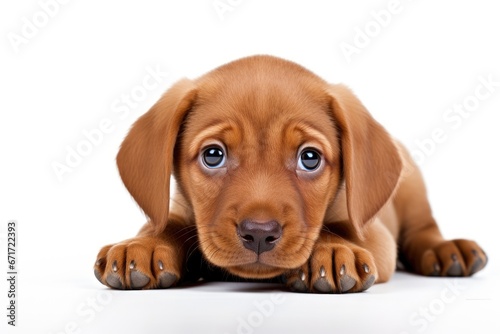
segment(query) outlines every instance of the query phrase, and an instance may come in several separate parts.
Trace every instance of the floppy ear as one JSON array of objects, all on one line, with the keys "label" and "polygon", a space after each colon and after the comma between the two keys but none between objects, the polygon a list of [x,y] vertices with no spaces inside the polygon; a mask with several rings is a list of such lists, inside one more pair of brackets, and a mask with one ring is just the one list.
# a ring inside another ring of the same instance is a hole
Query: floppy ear
[{"label": "floppy ear", "polygon": [[331,97],[331,109],[335,121],[340,131],[344,179],[346,187],[347,205],[349,217],[359,236],[363,238],[363,228],[387,202],[396,188],[402,168],[402,162],[397,149],[390,136],[380,124],[376,122],[358,99],[347,87],[340,85],[331,85],[328,90]]},{"label": "floppy ear", "polygon": [[122,144],[117,156],[117,163],[120,175],[126,187],[140,207],[149,218],[155,229],[155,233],[159,234],[165,229],[168,219],[170,187],[170,177],[172,169],[174,148],[177,136],[183,120],[192,105],[196,95],[195,85],[192,81],[184,79],[174,85],[152,106],[150,110],[135,122]]}]

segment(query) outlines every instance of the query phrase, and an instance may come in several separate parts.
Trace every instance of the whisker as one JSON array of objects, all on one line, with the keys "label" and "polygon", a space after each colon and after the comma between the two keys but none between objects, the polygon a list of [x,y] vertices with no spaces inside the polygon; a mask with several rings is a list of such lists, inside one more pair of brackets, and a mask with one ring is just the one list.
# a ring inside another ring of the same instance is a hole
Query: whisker
[{"label": "whisker", "polygon": [[[195,252],[200,249],[198,244],[194,244],[188,249],[187,253],[189,254],[186,257],[185,263],[189,263],[188,262],[190,258],[194,253]],[[192,251],[190,251],[191,247],[194,247]]]},{"label": "whisker", "polygon": [[342,238],[341,236],[336,233],[332,232],[327,226],[323,226],[321,230],[322,231],[334,236],[339,237],[337,238]]},{"label": "whisker", "polygon": [[[186,231],[183,231],[185,232],[179,235],[177,233],[173,236],[177,239],[181,239],[181,238],[190,234],[196,231],[196,228]],[[194,233],[194,236],[197,236],[197,233]],[[192,237],[191,235],[188,239],[192,238]]]}]

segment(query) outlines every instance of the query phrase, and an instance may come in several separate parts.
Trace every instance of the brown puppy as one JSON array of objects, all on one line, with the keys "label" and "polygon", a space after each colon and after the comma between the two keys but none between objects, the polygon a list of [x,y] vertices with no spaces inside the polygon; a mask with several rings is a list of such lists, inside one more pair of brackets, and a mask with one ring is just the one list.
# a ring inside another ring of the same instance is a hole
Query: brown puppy
[{"label": "brown puppy", "polygon": [[[407,151],[375,121],[357,98],[344,86],[329,84],[299,65],[269,56],[254,56],[229,63],[193,81],[182,80],[169,89],[151,109],[137,121],[124,141],[117,158],[120,174],[126,187],[149,219],[136,237],[104,248],[99,253],[94,272],[101,283],[113,288],[124,289],[168,288],[189,277],[194,279],[205,275],[200,264],[207,260],[210,266],[240,277],[255,279],[281,277],[292,290],[335,293],[364,291],[374,283],[387,281],[395,270],[397,257],[411,272],[434,276],[469,276],[484,268],[488,259],[476,242],[466,240],[444,240],[432,216],[421,175]],[[177,194],[169,203],[170,175],[176,176]],[[194,255],[199,249],[203,255],[204,261]]]}]

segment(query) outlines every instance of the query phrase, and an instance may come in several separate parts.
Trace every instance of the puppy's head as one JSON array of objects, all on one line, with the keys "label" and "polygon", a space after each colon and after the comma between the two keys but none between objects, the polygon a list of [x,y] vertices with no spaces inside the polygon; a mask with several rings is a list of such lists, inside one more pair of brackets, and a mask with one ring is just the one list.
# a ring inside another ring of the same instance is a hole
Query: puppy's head
[{"label": "puppy's head", "polygon": [[273,277],[289,269],[296,268],[307,261],[324,222],[326,212],[331,208],[337,194],[345,187],[349,220],[361,236],[363,227],[376,214],[392,194],[398,180],[401,164],[396,148],[383,128],[375,121],[350,91],[341,86],[330,85],[315,75],[294,63],[267,56],[257,56],[239,60],[223,66],[194,81],[184,80],[175,85],[136,123],[123,143],[117,159],[122,179],[130,192],[161,234],[168,222],[169,180],[171,172],[175,175],[180,191],[185,197],[197,227],[200,246],[207,260],[239,276],[253,278]]}]

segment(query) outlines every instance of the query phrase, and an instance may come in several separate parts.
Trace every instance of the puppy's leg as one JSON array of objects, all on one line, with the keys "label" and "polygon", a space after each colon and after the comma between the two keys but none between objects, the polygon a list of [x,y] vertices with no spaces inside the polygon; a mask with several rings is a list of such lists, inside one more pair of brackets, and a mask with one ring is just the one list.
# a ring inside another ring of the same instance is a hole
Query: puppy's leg
[{"label": "puppy's leg", "polygon": [[342,222],[325,225],[315,246],[308,262],[298,269],[285,274],[286,283],[292,290],[301,292],[338,293],[358,292],[366,290],[376,282],[385,282],[390,278],[395,269],[396,261],[396,245],[393,237],[386,228],[378,219],[367,227],[366,240],[359,240],[350,222]]},{"label": "puppy's leg", "polygon": [[168,288],[174,285],[186,276],[186,268],[187,252],[195,248],[196,236],[196,227],[187,225],[178,217],[171,215],[167,227],[163,233],[157,236],[153,235],[154,227],[151,223],[145,224],[137,236],[119,243],[103,247],[98,254],[94,269],[97,279],[103,284],[116,289],[145,289]]},{"label": "puppy's leg", "polygon": [[451,240],[444,239],[432,215],[430,206],[427,198],[426,191],[422,176],[418,168],[412,160],[407,151],[403,149],[403,156],[406,160],[407,166],[398,190],[394,198],[394,203],[400,223],[400,230],[398,244],[400,260],[408,270],[422,275],[441,276],[470,276],[484,268],[487,262],[487,256],[475,241],[461,239]]}]

